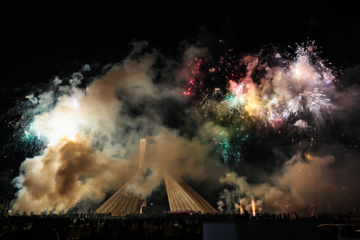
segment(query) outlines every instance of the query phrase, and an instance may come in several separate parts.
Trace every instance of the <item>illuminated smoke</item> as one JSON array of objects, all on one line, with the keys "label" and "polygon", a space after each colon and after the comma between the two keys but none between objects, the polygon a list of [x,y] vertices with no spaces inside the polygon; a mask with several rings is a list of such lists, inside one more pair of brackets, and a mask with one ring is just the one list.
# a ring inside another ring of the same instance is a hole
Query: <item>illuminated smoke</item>
[{"label": "illuminated smoke", "polygon": [[[49,211],[61,212],[73,207],[79,200],[91,199],[94,201],[102,199],[107,191],[118,188],[130,178],[136,168],[136,157],[134,151],[139,138],[147,129],[140,133],[130,132],[124,137],[124,128],[132,129],[131,124],[141,124],[141,120],[128,122],[128,113],[122,115],[118,114],[122,107],[121,96],[117,96],[118,92],[125,88],[135,99],[142,95],[150,94],[157,89],[152,85],[150,68],[154,57],[150,55],[142,58],[139,62],[128,59],[121,65],[114,66],[107,74],[100,78],[95,79],[86,89],[79,88],[81,74],[74,74],[69,81],[69,85],[59,85],[62,81],[55,79],[55,84],[60,95],[51,101],[54,105],[53,109],[44,108],[40,100],[31,102],[38,108],[42,108],[42,112],[34,116],[33,121],[30,126],[31,131],[40,139],[45,139],[46,145],[43,155],[28,159],[21,165],[22,173],[15,181],[17,185],[21,187],[18,193],[18,197],[14,204],[14,211],[38,212]],[[42,96],[55,96],[51,94],[42,93]]]},{"label": "illuminated smoke", "polygon": [[[119,64],[114,65],[106,74],[93,80],[86,88],[80,88],[82,78],[80,74],[73,74],[68,85],[58,78],[54,80],[52,89],[37,96],[28,94],[27,98],[33,105],[30,112],[37,112],[32,116],[32,121],[24,129],[24,134],[33,135],[40,141],[44,143],[44,149],[35,157],[27,159],[22,163],[20,175],[14,180],[14,184],[19,188],[13,207],[15,212],[34,212],[38,213],[47,212],[65,212],[75,206],[80,201],[91,201],[97,203],[102,200],[107,192],[117,190],[135,174],[138,164],[139,139],[151,135],[165,134],[170,137],[178,135],[178,130],[166,125],[169,116],[174,118],[177,122],[176,116],[168,115],[175,113],[173,105],[182,105],[181,92],[163,84],[157,84],[153,81],[155,76],[153,65],[157,57],[157,53],[143,55],[135,60],[132,55]],[[211,146],[208,142],[207,130],[201,130],[196,138],[188,139],[179,137],[177,144],[171,146],[172,157],[166,162],[170,171],[173,167],[173,174],[182,174],[190,179],[201,179],[212,178],[214,182],[219,175],[204,168],[206,158],[206,166],[217,165],[216,161],[209,159]],[[162,176],[160,169],[155,166],[151,166],[151,174],[145,179],[138,179],[130,189],[141,196],[146,197],[161,184]],[[185,159],[181,168],[174,162]],[[28,109],[21,109],[28,115]],[[221,169],[221,165],[216,168]]]},{"label": "illuminated smoke", "polygon": [[[360,196],[352,194],[356,187],[356,183],[352,182],[353,176],[349,176],[360,167],[353,159],[347,159],[343,164],[335,163],[335,156],[323,156],[325,157],[309,156],[309,161],[305,161],[298,155],[296,155],[286,162],[281,170],[267,177],[267,182],[254,184],[250,184],[245,177],[238,176],[236,173],[229,173],[220,179],[221,182],[233,185],[235,189],[231,191],[227,189],[226,191],[228,195],[237,194],[242,197],[242,202],[246,199],[250,201],[255,198],[261,199],[262,204],[258,206],[270,212],[280,213],[287,212],[296,212],[303,216],[309,217],[314,209],[316,213],[325,212],[340,212],[344,209],[350,208],[355,205]],[[338,177],[347,172],[346,177],[338,182]],[[352,195],[349,199],[348,193]]]},{"label": "illuminated smoke", "polygon": [[306,121],[304,121],[300,119],[301,120],[297,120],[294,125],[295,126],[299,128],[300,129],[304,130],[308,128],[309,127]]},{"label": "illuminated smoke", "polygon": [[116,187],[118,183],[124,183],[124,179],[129,178],[135,163],[116,158],[110,159],[105,154],[101,155],[95,149],[88,145],[88,141],[79,136],[80,140],[76,137],[72,140],[64,138],[59,140],[59,143],[46,149],[44,155],[29,159],[23,162],[21,169],[24,173],[17,178],[16,180],[22,187],[18,193],[18,198],[14,204],[12,209],[22,211],[40,213],[48,211],[55,213],[65,211],[74,206],[79,200],[88,199],[96,200],[104,197],[104,188],[108,190],[110,186]]}]

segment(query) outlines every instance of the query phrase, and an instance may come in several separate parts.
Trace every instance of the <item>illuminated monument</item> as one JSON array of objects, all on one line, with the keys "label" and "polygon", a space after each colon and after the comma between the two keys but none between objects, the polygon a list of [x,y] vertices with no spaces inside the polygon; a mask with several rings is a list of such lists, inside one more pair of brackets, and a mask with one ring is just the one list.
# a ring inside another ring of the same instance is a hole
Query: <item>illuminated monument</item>
[{"label": "illuminated monument", "polygon": [[[169,208],[171,212],[179,212],[192,211],[204,213],[219,213],[212,206],[183,180],[180,176],[170,169],[167,165],[172,164],[169,160],[167,156],[171,156],[172,152],[171,146],[174,146],[174,139],[165,138],[161,135],[159,136],[151,137],[147,137],[140,140],[139,168],[136,174],[132,178],[101,206],[96,211],[96,213],[110,213],[113,215],[117,215],[129,213],[143,213],[144,209],[146,209],[147,203],[146,199],[132,189],[142,183],[138,179],[146,179],[147,174],[157,173],[159,178],[165,182],[166,191],[168,199]],[[166,151],[166,155],[164,155],[164,148]]]}]

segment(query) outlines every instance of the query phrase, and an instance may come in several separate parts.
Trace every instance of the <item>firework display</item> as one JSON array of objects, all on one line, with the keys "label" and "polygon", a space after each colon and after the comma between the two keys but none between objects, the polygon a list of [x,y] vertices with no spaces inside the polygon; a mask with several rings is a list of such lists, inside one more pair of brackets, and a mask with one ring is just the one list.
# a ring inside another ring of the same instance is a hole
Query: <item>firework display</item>
[{"label": "firework display", "polygon": [[[304,140],[304,136],[299,135],[307,135],[308,140],[316,138],[321,133],[321,129],[331,122],[331,115],[330,111],[331,105],[330,97],[336,81],[336,71],[328,67],[325,61],[320,58],[314,41],[298,44],[293,54],[289,53],[270,52],[272,59],[265,63],[260,55],[246,56],[241,58],[235,54],[233,48],[217,60],[211,61],[207,59],[196,58],[188,64],[190,75],[186,91],[182,92],[186,96],[192,96],[199,99],[198,109],[203,113],[204,118],[222,125],[227,128],[217,133],[214,139],[221,149],[224,163],[229,162],[229,156],[235,162],[241,160],[242,144],[251,134],[255,134],[260,131],[283,135],[289,138],[295,138],[299,141]],[[298,133],[294,136],[290,136],[293,131]],[[225,132],[232,132],[226,135]]]},{"label": "firework display", "polygon": [[[218,180],[222,183],[234,186],[233,190],[225,190],[220,193],[219,210],[230,209],[243,213],[245,208],[253,216],[264,209],[274,211],[313,211],[314,201],[326,201],[334,196],[328,193],[328,187],[325,169],[334,163],[334,156],[318,156],[317,152],[327,132],[323,129],[334,126],[334,113],[339,101],[334,101],[338,95],[338,72],[322,59],[314,41],[297,44],[295,49],[283,51],[273,49],[255,54],[241,54],[231,48],[219,57],[211,57],[198,51],[176,66],[171,73],[161,75],[155,65],[156,54],[135,54],[118,64],[114,64],[106,74],[88,80],[83,76],[92,69],[88,65],[65,81],[55,77],[50,87],[35,93],[26,93],[19,106],[10,110],[4,122],[12,131],[16,144],[8,145],[4,152],[23,148],[25,158],[13,183],[19,188],[13,206],[16,212],[54,212],[69,211],[81,201],[91,199],[99,201],[114,187],[114,182],[124,183],[136,168],[136,152],[138,139],[148,135],[166,134],[177,135],[181,140],[179,149],[175,149],[171,156],[182,160],[181,174],[194,181],[204,178]],[[257,174],[253,171],[270,166],[275,166],[267,172],[263,170]],[[158,183],[147,183],[148,189],[156,189]],[[301,187],[288,179],[299,178]],[[156,169],[150,169],[147,174],[156,174]],[[242,175],[247,173],[250,177],[249,181]],[[306,188],[311,188],[307,194],[303,194]],[[315,187],[314,178],[319,180]],[[304,171],[312,174],[309,178]],[[334,185],[340,192],[339,185]],[[169,84],[169,78],[174,80]]]}]

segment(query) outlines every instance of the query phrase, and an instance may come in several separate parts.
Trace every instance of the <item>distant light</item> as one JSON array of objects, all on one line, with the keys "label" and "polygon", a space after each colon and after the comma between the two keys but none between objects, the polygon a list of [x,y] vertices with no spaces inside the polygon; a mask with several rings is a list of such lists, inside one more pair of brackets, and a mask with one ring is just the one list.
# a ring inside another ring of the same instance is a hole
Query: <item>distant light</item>
[{"label": "distant light", "polygon": [[83,71],[90,71],[91,69],[91,68],[89,64],[85,64],[83,67]]}]

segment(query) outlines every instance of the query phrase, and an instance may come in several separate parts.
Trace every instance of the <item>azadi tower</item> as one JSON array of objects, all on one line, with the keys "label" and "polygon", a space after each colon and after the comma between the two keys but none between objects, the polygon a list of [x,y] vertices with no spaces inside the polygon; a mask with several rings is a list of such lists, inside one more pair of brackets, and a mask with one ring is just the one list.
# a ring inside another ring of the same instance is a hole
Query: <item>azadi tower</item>
[{"label": "azadi tower", "polygon": [[101,206],[96,211],[96,213],[110,213],[115,216],[118,215],[130,213],[142,213],[147,204],[145,198],[138,194],[133,190],[139,182],[139,178],[144,180],[144,174],[154,172],[158,173],[158,177],[164,180],[168,199],[169,207],[171,212],[181,212],[192,211],[204,213],[218,213],[218,211],[214,208],[192,188],[185,182],[184,182],[179,174],[175,174],[170,168],[166,166],[169,162],[166,158],[172,154],[173,139],[164,138],[164,135],[152,137],[147,137],[140,140],[139,168],[136,174],[132,178]]}]

